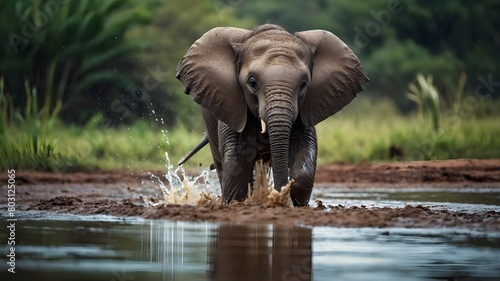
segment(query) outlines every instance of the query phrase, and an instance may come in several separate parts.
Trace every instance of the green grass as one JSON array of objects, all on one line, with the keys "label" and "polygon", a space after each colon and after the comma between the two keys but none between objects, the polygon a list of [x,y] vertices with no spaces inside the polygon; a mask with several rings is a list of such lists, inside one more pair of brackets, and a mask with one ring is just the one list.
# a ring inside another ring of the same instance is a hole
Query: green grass
[{"label": "green grass", "polygon": [[[355,101],[341,112],[321,123],[317,127],[319,142],[319,163],[371,161],[389,161],[389,147],[393,145],[403,149],[404,156],[399,160],[417,160],[463,158],[500,158],[500,116],[458,118],[442,118],[440,129],[436,132],[431,122],[423,122],[416,116],[403,116],[397,113],[388,101],[375,103],[362,98]],[[2,142],[0,167],[4,169],[58,171],[93,170],[112,170],[119,169],[142,170],[165,169],[165,151],[169,154],[171,162],[175,165],[177,161],[196,145],[202,137],[202,132],[191,132],[182,127],[167,131],[152,128],[146,122],[138,122],[129,127],[104,129],[97,126],[98,116],[84,128],[64,125],[56,121],[49,126],[45,126],[44,131],[36,130],[37,119],[24,122],[15,122],[16,126],[3,125],[0,137]],[[208,145],[185,165],[191,167],[201,164],[206,167],[212,163]],[[477,113],[483,112],[478,108]]]},{"label": "green grass", "polygon": [[38,107],[37,89],[30,87],[28,81],[25,81],[26,105],[23,109],[14,109],[12,97],[4,92],[4,82],[3,77],[0,77],[0,159],[0,166],[1,170],[10,169],[54,171],[69,170],[71,169],[82,170],[89,168],[72,155],[61,154],[57,152],[53,143],[46,134],[49,131],[54,131],[54,125],[57,120],[56,116],[59,109],[58,105],[51,111],[45,102],[40,111]]},{"label": "green grass", "polygon": [[[61,127],[60,130],[65,131],[65,137],[57,139],[57,144],[63,154],[68,155],[74,155],[88,166],[106,170],[119,169],[145,170],[154,169],[163,169],[166,164],[166,151],[173,165],[202,139],[202,132],[189,132],[183,128],[179,128],[169,131],[154,130],[147,124],[143,122],[138,122],[128,128],[115,128],[105,129],[93,128]],[[190,160],[191,167],[200,163],[204,165],[210,165],[210,149],[205,149]],[[62,134],[59,132],[52,137]]]},{"label": "green grass", "polygon": [[464,121],[459,128],[449,127],[444,126],[440,131],[435,132],[431,126],[422,127],[414,120],[410,118],[396,117],[390,117],[386,119],[368,118],[364,120],[360,118],[353,119],[346,117],[330,119],[318,126],[319,154],[320,163],[338,162],[379,161],[391,160],[389,156],[389,146],[395,146],[403,150],[402,160],[428,160],[458,158],[500,158],[500,118],[475,119]]},{"label": "green grass", "polygon": [[[395,146],[403,150],[403,156],[398,160],[430,160],[460,158],[500,158],[500,116],[459,118],[459,115],[452,115],[442,119],[440,128],[437,132],[432,122],[425,122],[416,116],[400,116],[388,102],[373,104],[367,100],[361,100],[359,105],[354,105],[351,112],[349,105],[343,112],[328,119],[317,126],[317,130],[319,142],[319,163],[373,161],[389,161],[389,146]],[[482,111],[479,106],[476,111]]]},{"label": "green grass", "polygon": [[[179,159],[197,144],[202,137],[202,133],[192,133],[181,128],[165,133],[151,129],[147,124],[139,122],[128,128],[115,129],[83,128],[58,124],[55,128],[46,134],[43,143],[39,145],[36,153],[29,148],[33,146],[27,141],[15,141],[28,136],[20,132],[11,134],[0,150],[2,157],[0,165],[3,170],[8,169],[53,171],[58,172],[86,170],[113,170],[120,169],[141,170],[164,169],[166,162],[165,152],[168,152],[171,162],[175,165]],[[201,164],[210,165],[210,149],[204,149],[190,160],[190,167]]]}]

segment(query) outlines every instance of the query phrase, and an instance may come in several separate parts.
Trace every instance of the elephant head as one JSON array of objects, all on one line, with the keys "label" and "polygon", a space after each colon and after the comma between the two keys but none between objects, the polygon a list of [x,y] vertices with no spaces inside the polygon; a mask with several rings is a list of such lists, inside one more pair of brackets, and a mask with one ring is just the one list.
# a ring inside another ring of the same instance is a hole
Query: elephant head
[{"label": "elephant head", "polygon": [[288,182],[288,160],[290,135],[293,124],[300,121],[306,126],[312,127],[338,111],[350,102],[363,89],[362,85],[369,80],[357,57],[341,40],[330,32],[319,30],[299,32],[294,35],[289,33],[280,26],[266,24],[251,30],[229,27],[214,28],[206,33],[192,45],[177,67],[177,77],[183,84],[186,92],[193,100],[212,113],[216,118],[225,123],[236,132],[243,132],[250,114],[262,120],[262,132],[268,131],[275,185],[279,188]]}]

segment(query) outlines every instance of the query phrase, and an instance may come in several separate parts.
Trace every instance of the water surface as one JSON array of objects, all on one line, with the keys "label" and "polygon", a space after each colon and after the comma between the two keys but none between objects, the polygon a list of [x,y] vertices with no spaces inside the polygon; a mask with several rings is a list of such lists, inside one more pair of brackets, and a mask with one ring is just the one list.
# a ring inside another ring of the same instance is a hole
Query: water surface
[{"label": "water surface", "polygon": [[[2,280],[75,280],[108,280],[112,281],[135,280],[500,280],[500,233],[477,232],[457,229],[374,229],[370,228],[348,229],[325,227],[279,227],[271,225],[252,225],[174,222],[162,220],[126,219],[103,216],[52,215],[48,221],[45,213],[33,213],[18,221],[16,229],[16,275],[7,273],[6,258],[3,254],[0,275]],[[6,233],[1,232],[1,241],[6,241]],[[3,245],[2,252],[6,253],[7,247]]]},{"label": "water surface", "polygon": [[409,204],[413,206],[420,205],[425,206],[435,210],[444,209],[452,211],[471,213],[482,213],[490,211],[500,212],[500,190],[493,188],[442,188],[430,187],[408,188],[373,188],[355,189],[339,186],[327,186],[313,189],[312,198],[321,200],[326,205],[331,205],[336,206],[340,204],[347,207],[354,206],[379,207],[402,208]]}]

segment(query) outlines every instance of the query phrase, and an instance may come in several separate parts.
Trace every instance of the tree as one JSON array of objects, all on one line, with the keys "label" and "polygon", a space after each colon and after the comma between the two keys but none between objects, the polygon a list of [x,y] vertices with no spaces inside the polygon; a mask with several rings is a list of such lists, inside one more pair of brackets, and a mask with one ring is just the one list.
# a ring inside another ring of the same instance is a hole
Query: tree
[{"label": "tree", "polygon": [[98,110],[110,109],[105,102],[96,102],[96,100],[109,100],[130,90],[135,86],[127,72],[122,71],[121,67],[133,65],[132,54],[145,47],[143,42],[125,40],[125,33],[132,26],[149,22],[151,18],[146,7],[133,0],[125,1],[116,0],[102,1],[97,0],[75,1],[22,1],[8,0],[2,2],[0,25],[0,37],[8,39],[8,44],[3,44],[0,48],[0,74],[5,80],[5,92],[11,95],[15,106],[22,106],[26,100],[26,87],[37,89],[41,112],[57,112],[61,109],[61,116],[70,121],[84,122]]}]

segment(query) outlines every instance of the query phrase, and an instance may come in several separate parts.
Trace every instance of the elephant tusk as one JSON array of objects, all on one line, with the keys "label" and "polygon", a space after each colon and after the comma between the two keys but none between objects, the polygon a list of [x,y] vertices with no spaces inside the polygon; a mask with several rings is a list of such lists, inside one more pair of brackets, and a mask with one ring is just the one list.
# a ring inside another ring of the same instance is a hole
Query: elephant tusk
[{"label": "elephant tusk", "polygon": [[261,133],[263,134],[266,133],[266,125],[263,119],[261,119],[261,125],[262,129]]}]

